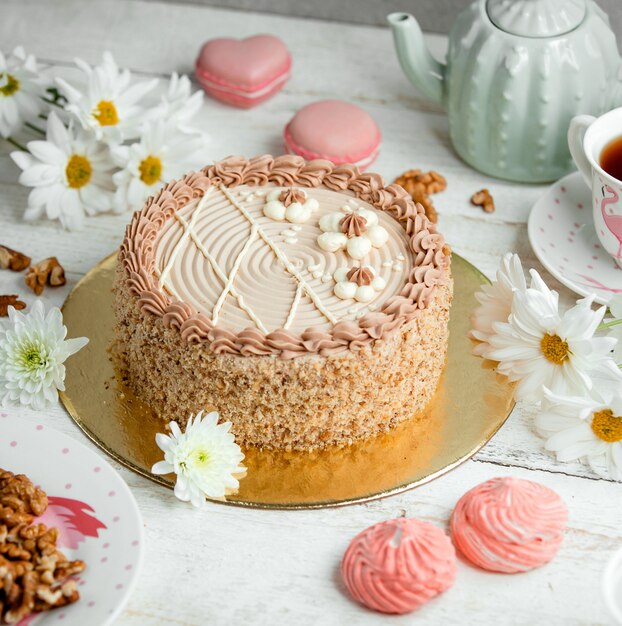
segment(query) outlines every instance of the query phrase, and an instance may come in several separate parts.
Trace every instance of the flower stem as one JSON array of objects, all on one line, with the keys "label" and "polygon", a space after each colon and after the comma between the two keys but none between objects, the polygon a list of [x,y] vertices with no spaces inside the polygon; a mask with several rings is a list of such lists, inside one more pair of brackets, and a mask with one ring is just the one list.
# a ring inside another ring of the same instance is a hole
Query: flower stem
[{"label": "flower stem", "polygon": [[28,122],[25,122],[25,126],[36,132],[40,133],[40,134],[45,136],[45,131],[37,126],[34,125]]},{"label": "flower stem", "polygon": [[55,106],[62,109],[64,108],[62,105],[55,101],[51,99],[45,98],[43,96],[42,100],[47,103]]},{"label": "flower stem", "polygon": [[27,148],[15,140],[10,137],[4,139],[8,142],[20,150],[27,152]]},{"label": "flower stem", "polygon": [[617,325],[622,324],[622,317],[621,319],[613,320],[609,322],[601,324],[602,325],[598,326],[597,330],[603,330]]}]

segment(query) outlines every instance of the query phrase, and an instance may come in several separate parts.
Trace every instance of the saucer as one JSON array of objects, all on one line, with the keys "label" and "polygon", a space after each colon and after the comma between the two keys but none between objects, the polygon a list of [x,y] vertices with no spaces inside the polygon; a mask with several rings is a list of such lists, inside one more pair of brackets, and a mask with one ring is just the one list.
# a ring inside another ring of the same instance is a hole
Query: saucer
[{"label": "saucer", "polygon": [[598,239],[592,219],[591,192],[579,172],[575,172],[556,182],[540,197],[531,210],[528,222],[528,234],[530,243],[541,264],[558,280],[574,292],[583,296],[594,294],[596,302],[606,305],[614,295],[622,293],[622,272],[613,259],[603,248]]}]

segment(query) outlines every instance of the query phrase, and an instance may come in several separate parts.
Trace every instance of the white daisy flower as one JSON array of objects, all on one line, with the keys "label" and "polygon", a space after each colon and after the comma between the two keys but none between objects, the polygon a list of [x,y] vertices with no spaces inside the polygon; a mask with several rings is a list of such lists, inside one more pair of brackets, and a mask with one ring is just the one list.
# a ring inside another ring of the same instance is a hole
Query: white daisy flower
[{"label": "white daisy flower", "polygon": [[24,215],[25,219],[32,220],[45,216],[52,221],[58,219],[65,228],[72,230],[82,227],[84,215],[91,215],[109,210],[112,204],[112,182],[111,171],[114,167],[107,146],[82,131],[76,133],[65,127],[53,111],[47,119],[46,141],[32,141],[27,144],[29,152],[13,152],[10,156],[23,171],[19,179],[20,184],[33,188],[29,195],[27,208]]},{"label": "white daisy flower", "polygon": [[139,82],[131,86],[131,74],[128,69],[120,70],[109,52],[104,52],[102,65],[92,67],[80,59],[74,61],[84,74],[85,84],[82,91],[59,78],[55,81],[68,102],[64,109],[75,117],[85,129],[90,129],[98,139],[114,144],[138,136],[139,127],[143,120],[144,109],[140,103],[144,96],[156,86],[157,79]]},{"label": "white daisy flower", "polygon": [[42,301],[36,301],[28,313],[22,313],[9,306],[9,318],[0,322],[0,400],[4,406],[20,404],[36,410],[42,409],[58,400],[58,390],[64,390],[65,368],[63,364],[68,357],[78,351],[88,343],[88,339],[84,337],[66,340],[67,329],[63,324],[62,315],[59,308],[53,306],[46,315]]},{"label": "white daisy flower", "polygon": [[555,453],[559,461],[565,462],[578,460],[587,464],[599,475],[617,480],[622,480],[622,390],[618,385],[615,393],[603,395],[595,391],[589,395],[581,397],[573,397],[555,394],[545,389],[545,403],[542,411],[536,418],[535,423],[540,434],[546,439],[545,448]]},{"label": "white daisy flower", "polygon": [[180,132],[176,126],[170,122],[158,121],[144,126],[140,141],[127,145],[114,146],[111,150],[113,161],[122,169],[114,174],[113,179],[117,189],[114,199],[114,211],[121,212],[140,208],[148,197],[153,194],[166,182],[181,175],[189,170],[204,164],[206,160],[203,154],[203,141],[199,135],[190,135]]},{"label": "white daisy flower", "polygon": [[474,312],[472,318],[472,328],[469,334],[473,338],[481,342],[474,349],[474,353],[481,356],[488,348],[488,342],[493,333],[493,322],[507,322],[511,312],[513,294],[515,290],[524,291],[527,287],[523,269],[519,256],[512,253],[506,253],[496,274],[496,280],[489,285],[482,285],[480,289],[475,295],[480,305]]},{"label": "white daisy flower", "polygon": [[44,90],[42,81],[38,74],[36,60],[33,55],[27,55],[22,47],[16,47],[11,54],[6,57],[0,51],[0,135],[6,139],[21,129],[24,123],[36,121],[44,106],[43,100]]},{"label": "white daisy flower", "polygon": [[[480,305],[474,312],[472,318],[472,328],[469,335],[480,342],[473,349],[474,354],[483,356],[489,348],[490,337],[495,334],[493,328],[494,322],[507,322],[510,316],[514,292],[527,290],[527,285],[523,269],[519,256],[513,253],[505,253],[495,279],[490,285],[483,284],[475,296]],[[531,278],[530,288],[548,293],[549,289],[536,271],[531,268],[530,272]]]},{"label": "white daisy flower", "polygon": [[560,316],[558,308],[558,295],[542,284],[540,289],[529,289],[514,292],[512,308],[508,322],[493,322],[494,335],[489,338],[490,347],[485,353],[486,357],[500,362],[501,371],[514,381],[519,381],[516,390],[516,399],[540,400],[543,386],[556,393],[580,393],[593,387],[593,378],[605,376],[617,381],[622,380],[622,375],[609,355],[616,342],[612,337],[593,337],[604,315],[605,307],[592,312],[593,297],[578,301],[576,305]]},{"label": "white daisy flower", "polygon": [[240,464],[245,457],[230,432],[231,422],[218,424],[219,416],[217,412],[211,412],[204,416],[201,410],[196,416],[191,417],[183,433],[175,421],[169,424],[171,435],[157,433],[155,442],[164,453],[164,460],[154,464],[151,471],[156,474],[176,473],[177,477],[174,493],[181,501],[189,501],[196,507],[203,507],[206,497],[222,499],[239,488],[239,480],[245,474],[246,468]]},{"label": "white daisy flower", "polygon": [[160,103],[151,110],[150,115],[154,120],[165,120],[174,121],[183,132],[195,132],[189,123],[196,115],[201,107],[203,102],[203,91],[198,91],[192,92],[192,87],[190,79],[185,75],[178,75],[177,72],[173,72],[169,82],[166,94],[161,97]]}]

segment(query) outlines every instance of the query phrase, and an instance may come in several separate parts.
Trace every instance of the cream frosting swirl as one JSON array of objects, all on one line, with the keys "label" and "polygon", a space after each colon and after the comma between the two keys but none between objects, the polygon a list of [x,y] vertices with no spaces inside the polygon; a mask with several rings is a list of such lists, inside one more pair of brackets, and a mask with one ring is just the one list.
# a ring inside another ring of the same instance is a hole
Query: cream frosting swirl
[{"label": "cream frosting swirl", "polygon": [[440,529],[428,523],[416,519],[398,518],[373,525],[354,538],[344,555],[341,566],[342,577],[348,590],[355,599],[370,609],[385,613],[398,614],[412,612],[435,596],[449,588],[455,580],[457,568],[455,551],[448,536]]},{"label": "cream frosting swirl", "polygon": [[[292,155],[274,157],[263,155],[249,160],[242,157],[231,157],[167,184],[136,214],[127,228],[119,255],[129,289],[144,313],[161,317],[166,327],[176,328],[187,341],[205,343],[214,352],[238,355],[271,355],[287,359],[312,354],[327,356],[350,350],[359,350],[389,336],[401,326],[415,318],[420,310],[426,307],[437,286],[448,281],[450,252],[434,225],[428,221],[420,205],[415,205],[407,192],[397,185],[386,186],[379,175],[361,171],[354,165],[336,166],[325,160],[308,161]],[[412,268],[398,294],[389,297],[379,310],[367,313],[359,319],[347,320],[337,317],[330,322],[314,323],[303,329],[267,328],[260,330],[250,324],[245,328],[222,326],[224,332],[212,331],[213,324],[195,302],[189,302],[161,289],[155,247],[161,232],[190,203],[200,201],[209,189],[217,185],[234,188],[240,185],[321,188],[350,195],[388,214],[401,226],[409,241]]]},{"label": "cream frosting swirl", "polygon": [[451,517],[451,531],[455,545],[472,563],[486,570],[505,573],[524,572],[544,564],[553,558],[562,543],[567,521],[567,508],[559,496],[552,490],[536,482],[513,478],[497,477],[480,484],[466,493],[458,502]]}]

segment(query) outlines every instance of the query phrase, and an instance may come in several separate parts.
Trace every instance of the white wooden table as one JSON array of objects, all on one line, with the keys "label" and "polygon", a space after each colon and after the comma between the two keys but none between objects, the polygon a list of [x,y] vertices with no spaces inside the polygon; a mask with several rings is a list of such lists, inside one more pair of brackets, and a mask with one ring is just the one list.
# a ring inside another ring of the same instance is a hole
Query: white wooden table
[{"label": "white wooden table", "polygon": [[[137,588],[118,626],[145,626],[221,624],[369,624],[373,623],[480,624],[612,624],[599,590],[606,558],[622,543],[622,485],[598,478],[580,464],[559,464],[545,451],[533,427],[534,410],[518,407],[500,432],[475,457],[452,472],[415,490],[376,502],[332,510],[283,512],[246,510],[213,504],[201,513],[177,501],[171,492],[113,463],[132,489],[143,514],[147,539],[146,563]],[[66,74],[75,55],[95,64],[105,49],[111,50],[120,64],[146,76],[164,76],[175,70],[191,74],[196,53],[204,40],[219,36],[243,37],[265,31],[284,39],[294,57],[293,77],[278,96],[251,111],[240,111],[207,99],[198,124],[213,136],[206,162],[232,154],[281,153],[281,129],[297,108],[318,98],[341,97],[363,106],[378,121],[383,133],[382,152],[374,168],[389,179],[412,167],[437,170],[447,176],[448,190],[435,197],[442,231],[454,249],[491,277],[504,251],[518,251],[526,265],[542,270],[529,247],[525,225],[531,205],[545,187],[513,185],[489,179],[465,166],[451,150],[445,114],[416,94],[399,70],[389,30],[142,0],[89,1],[2,0],[0,7],[0,45],[5,52],[21,43],[44,63],[64,66],[57,72]],[[475,484],[499,474],[538,480],[559,492],[570,508],[570,521],[565,543],[553,563],[531,573],[513,576],[485,574],[461,562],[455,586],[415,614],[391,619],[362,609],[344,594],[337,567],[350,538],[369,525],[403,513],[444,526],[457,499]],[[97,262],[119,246],[128,215],[91,218],[82,233],[69,233],[48,222],[25,224],[21,218],[28,191],[17,184],[18,170],[8,157],[11,146],[0,141],[0,240],[38,259],[56,254],[68,272],[68,285],[44,292],[44,303],[60,305],[78,279]],[[44,413],[47,423],[91,446],[59,404]],[[20,293],[30,305],[35,298],[24,288],[22,275],[0,271],[0,293]],[[470,194],[483,187],[490,188],[498,207],[489,215],[469,204]],[[569,302],[573,295],[544,272],[545,279]],[[430,44],[441,56],[446,43],[443,37],[429,37]],[[23,408],[10,411],[32,420],[36,414]]]}]

